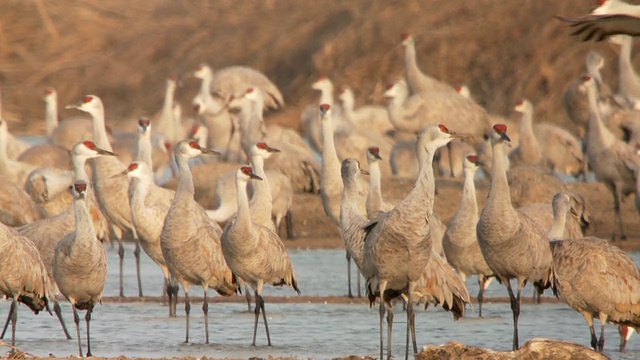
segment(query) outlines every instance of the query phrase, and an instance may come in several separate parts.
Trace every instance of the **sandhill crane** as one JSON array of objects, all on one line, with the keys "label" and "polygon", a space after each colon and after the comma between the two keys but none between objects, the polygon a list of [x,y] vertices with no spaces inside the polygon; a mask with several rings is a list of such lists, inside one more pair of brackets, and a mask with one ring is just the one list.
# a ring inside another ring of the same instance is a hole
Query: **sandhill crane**
[{"label": "sandhill crane", "polygon": [[79,321],[77,310],[86,310],[87,344],[87,356],[91,356],[90,327],[91,314],[96,303],[101,302],[107,273],[107,258],[102,242],[98,240],[85,202],[90,187],[84,180],[74,182],[73,188],[75,217],[75,231],[69,234],[60,240],[56,248],[54,260],[53,274],[60,291],[72,305],[78,341],[79,356],[82,357],[82,344],[80,336]]},{"label": "sandhill crane", "polygon": [[[70,206],[63,212],[55,216],[44,218],[20,227],[17,231],[31,240],[38,250],[50,279],[54,278],[53,274],[55,251],[58,242],[65,236],[75,230],[75,212],[74,207]],[[99,156],[111,156],[115,154],[96,147],[90,140],[76,144],[72,151],[73,156],[75,181],[84,181],[89,184],[89,177],[85,170],[85,164],[87,159]],[[108,238],[108,224],[100,211],[94,194],[90,192],[86,194],[85,199],[97,238],[103,241]],[[61,323],[68,339],[71,338],[66,331],[57,299],[52,297],[53,308]],[[53,296],[59,293],[57,284],[53,283]]]},{"label": "sandhill crane", "polygon": [[636,15],[615,14],[613,15],[587,15],[574,19],[557,17],[576,29],[571,34],[581,38],[582,41],[588,41],[590,40],[601,41],[610,36],[619,35],[640,36],[640,14]]},{"label": "sandhill crane", "polygon": [[[174,150],[174,156],[179,169],[178,187],[164,222],[161,237],[162,252],[172,275],[182,286],[185,292],[186,332],[186,338],[185,342],[189,342],[189,319],[190,309],[189,290],[191,285],[203,285],[204,293],[203,311],[204,315],[206,343],[209,343],[208,328],[208,303],[207,292],[209,287],[214,288],[221,295],[228,296],[236,293],[237,285],[235,277],[227,265],[221,250],[220,239],[223,229],[206,215],[205,211],[194,199],[194,186],[191,172],[188,163],[188,159],[201,154],[214,154],[218,152],[200,147],[194,140],[183,140],[178,143]],[[174,296],[177,292],[177,288],[173,288]]]},{"label": "sandhill crane", "polygon": [[456,93],[455,89],[449,85],[435,79],[427,75],[421,71],[417,64],[416,57],[415,41],[412,35],[406,33],[401,35],[402,43],[404,47],[404,61],[405,77],[412,95],[413,94],[428,92],[437,92]]},{"label": "sandhill crane", "polygon": [[[587,90],[591,111],[587,136],[587,153],[590,167],[595,174],[597,179],[605,184],[612,194],[614,199],[614,205],[615,219],[618,225],[620,239],[626,239],[620,213],[620,202],[629,194],[635,191],[635,170],[640,168],[640,159],[633,148],[615,137],[602,122],[596,106],[597,92],[594,80],[586,75],[583,80]],[[612,236],[615,240],[616,231]]]},{"label": "sandhill crane", "polygon": [[15,347],[15,335],[18,307],[18,302],[24,303],[36,314],[45,309],[50,312],[48,303],[52,298],[52,284],[41,258],[35,246],[30,240],[4,225],[0,225],[0,268],[2,272],[0,276],[0,293],[12,300],[6,324],[2,333],[3,338],[9,319],[12,324],[12,334],[11,345]]},{"label": "sandhill crane", "polygon": [[[294,271],[289,257],[283,244],[276,233],[270,227],[262,225],[257,221],[260,216],[252,213],[250,204],[247,195],[247,186],[249,179],[264,180],[253,172],[251,167],[243,166],[236,172],[236,189],[238,208],[237,216],[227,224],[222,235],[221,241],[224,257],[235,275],[251,286],[255,294],[255,317],[252,346],[256,346],[256,338],[258,319],[261,311],[265,326],[268,346],[271,346],[270,336],[263,298],[261,294],[264,284],[271,284],[276,286],[289,285],[300,294],[294,275]],[[262,203],[265,207],[269,210],[269,204]],[[259,187],[254,186],[256,192],[259,191]],[[266,191],[267,199],[270,195]],[[256,193],[252,199],[256,199]],[[270,212],[266,215],[270,217]]]},{"label": "sandhill crane", "polygon": [[276,85],[271,82],[263,73],[249,67],[243,66],[231,66],[214,71],[206,64],[199,64],[196,71],[194,71],[194,76],[201,79],[204,84],[208,83],[210,92],[221,99],[226,103],[235,95],[244,91],[249,87],[257,87],[267,95],[264,105],[272,109],[277,109],[283,107],[285,103],[282,95]]},{"label": "sandhill crane", "polygon": [[53,167],[63,169],[71,169],[71,162],[69,150],[61,146],[52,144],[41,144],[39,145],[33,146],[27,149],[18,156],[17,161],[42,167]]},{"label": "sandhill crane", "polygon": [[132,215],[132,220],[139,238],[141,247],[145,252],[160,268],[164,277],[164,291],[169,299],[169,316],[176,316],[173,298],[174,293],[170,289],[170,272],[162,251],[161,238],[164,220],[168,212],[175,193],[171,190],[162,188],[154,184],[152,170],[145,161],[137,161],[130,164],[123,173],[130,177],[133,181],[129,196]]},{"label": "sandhill crane", "polygon": [[72,205],[72,196],[68,190],[73,181],[73,171],[63,170],[55,168],[45,167],[41,167],[31,172],[27,178],[24,185],[24,189],[37,205],[48,216],[54,216],[64,211]]},{"label": "sandhill crane", "polygon": [[91,119],[83,118],[77,118],[66,119],[61,122],[58,119],[58,104],[57,91],[51,87],[46,87],[44,98],[45,104],[45,111],[46,133],[50,143],[61,146],[70,150],[76,144],[81,141],[93,139],[93,125]]},{"label": "sandhill crane", "polygon": [[275,125],[264,126],[263,113],[264,93],[258,88],[249,87],[239,96],[230,103],[229,107],[240,109],[239,118],[239,124],[242,148],[248,156],[251,151],[251,147],[257,142],[264,141],[281,150],[281,152],[273,154],[270,159],[265,165],[266,170],[278,170],[288,176],[295,191],[300,192],[317,192],[319,188],[319,166],[311,149],[295,130]]},{"label": "sandhill crane", "polygon": [[[417,148],[420,168],[418,178],[411,192],[397,205],[390,211],[385,213],[367,225],[367,232],[364,247],[364,268],[372,270],[367,282],[370,295],[378,292],[383,300],[387,289],[391,292],[407,289],[407,335],[411,330],[414,353],[417,352],[413,307],[413,298],[417,283],[429,261],[432,249],[431,227],[429,220],[433,211],[433,196],[435,184],[432,163],[435,151],[457,136],[441,124],[431,124],[418,134],[418,144]],[[380,300],[380,340],[382,346],[383,338],[383,319],[387,304]],[[388,347],[388,358],[391,354],[389,338]],[[407,341],[406,358],[409,351]],[[383,357],[383,349],[381,345],[381,358]]]},{"label": "sandhill crane", "polygon": [[372,131],[377,134],[381,135],[385,135],[394,130],[394,127],[389,120],[387,111],[385,107],[376,105],[367,105],[355,108],[355,97],[353,91],[347,86],[342,86],[338,96],[341,102],[345,120],[347,121],[357,128],[367,131]]},{"label": "sandhill crane", "polygon": [[[322,104],[320,107],[320,114],[323,139],[322,154],[322,166],[320,191],[325,212],[334,224],[339,226],[340,222],[340,199],[343,189],[343,185],[340,180],[339,176],[340,172],[340,161],[338,157],[333,139],[332,108],[329,104]],[[347,269],[348,291],[348,297],[352,298],[351,285],[351,255],[347,251]],[[364,201],[365,197],[363,193],[363,195],[358,203],[365,214],[366,209]],[[358,296],[360,296],[360,285],[358,282]],[[359,282],[359,274],[357,277]]]},{"label": "sandhill crane", "polygon": [[0,222],[9,226],[21,226],[32,222],[42,218],[46,215],[40,209],[23,189],[10,181],[5,180],[0,182]]},{"label": "sandhill crane", "polygon": [[515,109],[518,112],[522,114],[519,128],[520,142],[518,148],[514,149],[509,155],[510,165],[513,166],[523,163],[535,165],[542,165],[546,160],[543,155],[542,150],[534,133],[532,121],[533,119],[533,106],[527,99],[522,99],[516,104]]},{"label": "sandhill crane", "polygon": [[[359,162],[353,158],[347,158],[342,163],[341,171],[344,188],[342,197],[340,218],[342,235],[347,249],[360,269],[367,278],[373,276],[373,268],[366,268],[364,264],[364,244],[368,231],[366,226],[369,222],[359,208],[358,204],[360,195],[359,194],[358,173],[367,173],[360,169]],[[425,307],[431,303],[436,305],[441,304],[444,309],[452,312],[455,320],[464,315],[466,305],[469,301],[469,297],[463,282],[452,267],[447,264],[446,260],[432,251],[428,265],[424,268],[416,286],[416,301],[425,301]],[[389,306],[388,321],[391,327],[394,318],[390,301],[400,294],[387,292],[381,302],[387,302]],[[374,296],[380,294],[370,294],[370,301],[374,300]]]},{"label": "sandhill crane", "polygon": [[481,142],[489,124],[489,117],[486,111],[472,100],[464,97],[455,92],[431,92],[427,94],[420,93],[409,96],[409,88],[403,79],[387,86],[384,96],[389,100],[387,108],[390,120],[397,130],[417,133],[427,124],[441,122],[455,122],[456,126],[467,129],[470,142],[475,145]]},{"label": "sandhill crane", "polygon": [[158,134],[161,134],[165,140],[172,144],[174,144],[181,139],[185,138],[186,134],[184,126],[181,123],[181,119],[175,117],[174,108],[174,95],[179,82],[178,78],[175,74],[166,79],[165,94],[162,109],[158,115],[155,126]]},{"label": "sandhill crane", "polygon": [[[484,258],[496,277],[507,287],[510,299],[514,325],[513,336],[513,350],[519,349],[518,332],[518,320],[520,309],[520,295],[523,288],[530,280],[540,292],[551,285],[553,273],[553,262],[546,233],[541,226],[515,209],[512,204],[507,179],[507,151],[506,146],[509,141],[506,125],[502,124],[493,125],[492,144],[494,155],[490,189],[487,201],[477,224],[477,236]],[[518,281],[516,296],[509,281],[514,278]]]},{"label": "sandhill crane", "polygon": [[459,208],[449,223],[442,242],[445,255],[449,263],[457,270],[465,282],[467,275],[478,275],[479,290],[477,297],[479,305],[479,317],[482,317],[482,306],[485,290],[493,278],[493,273],[487,264],[482,254],[476,233],[476,226],[479,218],[474,179],[478,166],[476,155],[466,155],[464,162],[464,181],[462,197]]},{"label": "sandhill crane", "polygon": [[[562,238],[579,238],[584,236],[586,231],[589,227],[591,222],[589,210],[584,199],[580,194],[573,192],[566,192],[570,198],[570,211],[563,225],[563,229]],[[541,225],[545,230],[550,231],[552,227],[554,218],[553,215],[553,208],[551,203],[547,202],[543,203],[533,203],[523,206],[517,209]]]},{"label": "sandhill crane", "polygon": [[[118,255],[120,259],[120,296],[124,297],[123,284],[123,265],[124,251],[122,235],[122,231],[131,231],[135,240],[137,236],[132,222],[128,194],[129,180],[122,177],[111,177],[115,174],[122,172],[127,166],[114,157],[101,157],[94,160],[92,165],[93,173],[93,186],[102,211],[112,225],[112,229],[119,242]],[[86,95],[78,105],[68,105],[67,108],[75,108],[91,115],[93,126],[93,138],[96,145],[105,150],[109,151],[113,150],[106,133],[104,107],[101,99],[94,95]],[[138,285],[138,296],[143,297],[140,274],[139,251],[135,254]]]},{"label": "sandhill crane", "polygon": [[[554,231],[550,232],[551,246],[556,276],[556,284],[559,295],[573,308],[584,316],[590,329],[592,347],[602,352],[604,347],[604,330],[607,321],[637,329],[640,327],[640,271],[634,261],[628,254],[604,240],[593,237],[566,239],[562,238],[562,224],[570,207],[570,200],[568,194],[560,193],[554,199]],[[598,317],[601,323],[601,332],[599,340],[596,335],[593,323],[594,316]]]},{"label": "sandhill crane", "polygon": [[618,35],[609,38],[609,42],[616,44],[620,46],[618,70],[619,74],[618,88],[618,92],[628,103],[635,104],[640,101],[640,78],[633,67],[631,59],[632,44],[633,38],[630,36],[622,35]]},{"label": "sandhill crane", "polygon": [[8,155],[8,148],[9,134],[6,121],[0,119],[0,175],[21,187],[24,185],[26,179],[30,173],[39,167],[39,166],[15,160],[11,160]]}]

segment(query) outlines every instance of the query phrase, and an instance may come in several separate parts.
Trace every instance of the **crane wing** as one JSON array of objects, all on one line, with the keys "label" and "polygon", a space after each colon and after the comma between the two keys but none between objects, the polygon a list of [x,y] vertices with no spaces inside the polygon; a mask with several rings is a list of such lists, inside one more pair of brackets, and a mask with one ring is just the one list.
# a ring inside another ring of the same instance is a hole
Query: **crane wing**
[{"label": "crane wing", "polygon": [[601,41],[612,35],[624,34],[634,36],[640,36],[640,18],[627,15],[615,14],[617,15],[589,15],[574,19],[570,19],[558,16],[556,18],[569,23],[569,26],[576,29],[572,33],[572,35],[580,37],[582,41],[588,41],[590,40]]}]

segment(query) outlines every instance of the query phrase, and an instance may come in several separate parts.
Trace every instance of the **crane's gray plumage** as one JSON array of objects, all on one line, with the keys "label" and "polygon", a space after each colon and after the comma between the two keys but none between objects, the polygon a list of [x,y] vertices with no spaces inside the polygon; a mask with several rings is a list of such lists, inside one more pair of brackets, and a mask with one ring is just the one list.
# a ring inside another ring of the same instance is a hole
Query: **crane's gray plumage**
[{"label": "crane's gray plumage", "polygon": [[[402,293],[407,287],[407,332],[412,331],[414,352],[417,352],[413,308],[413,298],[418,281],[423,274],[431,256],[432,248],[432,230],[430,219],[433,209],[435,182],[432,165],[434,153],[438,148],[447,144],[455,136],[444,125],[431,124],[418,134],[417,148],[420,170],[414,188],[403,200],[390,211],[382,214],[365,227],[369,228],[365,239],[363,272],[371,273],[367,280],[368,291],[371,299],[375,293],[379,293],[382,299],[386,297],[385,291]],[[383,355],[383,318],[388,302],[380,301],[380,321],[381,359]],[[405,356],[408,356],[408,342]],[[391,319],[388,327],[392,326]],[[389,358],[392,352],[388,351]]]},{"label": "crane's gray plumage", "polygon": [[[492,146],[494,155],[490,189],[487,201],[477,224],[477,235],[482,253],[489,267],[495,275],[507,288],[511,302],[514,323],[513,340],[513,350],[519,347],[517,326],[519,313],[521,291],[527,282],[533,282],[539,292],[552,285],[553,267],[553,262],[546,233],[542,227],[526,216],[515,209],[512,204],[507,179],[507,144],[510,140],[506,133],[507,129],[506,125],[500,124],[493,126]],[[518,280],[517,294],[515,296],[509,281],[514,278]]]},{"label": "crane's gray plumage", "polygon": [[[632,258],[622,250],[610,244],[605,240],[593,237],[566,239],[560,237],[562,229],[559,225],[554,233],[549,234],[552,239],[551,246],[556,276],[555,280],[558,293],[570,306],[583,315],[589,326],[591,335],[591,347],[602,351],[604,347],[604,329],[607,321],[636,329],[640,328],[640,271]],[[554,199],[554,224],[561,224],[570,208],[569,195],[560,192]],[[593,322],[594,317],[598,317],[601,323],[601,333],[599,340],[596,335]]]},{"label": "crane's gray plumage", "polygon": [[485,290],[493,275],[482,254],[476,232],[476,227],[479,217],[474,180],[475,174],[478,168],[477,155],[467,155],[463,161],[464,178],[463,192],[459,208],[448,225],[442,242],[446,258],[453,268],[459,272],[464,283],[467,275],[478,275],[479,290],[477,297],[479,305],[479,316],[482,317],[482,306]]},{"label": "crane's gray plumage", "polygon": [[410,89],[411,93],[414,94],[429,92],[434,92],[457,93],[455,89],[446,83],[439,81],[427,75],[421,71],[417,64],[416,55],[415,41],[412,35],[408,34],[402,34],[401,37],[404,48],[404,61],[405,77]]},{"label": "crane's gray plumage", "polygon": [[53,297],[52,280],[48,275],[37,248],[30,240],[3,224],[0,224],[0,293],[13,300],[2,335],[3,336],[10,319],[12,323],[12,334],[11,345],[15,347],[15,333],[17,318],[18,302],[24,303],[36,314],[45,309],[50,312],[49,307],[49,302]]},{"label": "crane's gray plumage", "polygon": [[74,183],[73,188],[75,216],[75,231],[67,235],[59,241],[55,252],[53,274],[60,291],[72,305],[78,340],[79,354],[82,358],[82,350],[77,309],[86,310],[87,338],[87,356],[91,356],[90,327],[91,314],[95,305],[101,301],[107,274],[107,258],[102,242],[98,240],[89,214],[87,209],[85,200],[87,195],[91,190],[89,184],[82,179]]},{"label": "crane's gray plumage", "polygon": [[[226,296],[235,294],[237,290],[237,283],[235,277],[223,257],[220,241],[222,230],[218,224],[207,216],[205,210],[194,200],[194,186],[191,172],[188,163],[188,159],[204,153],[211,154],[217,154],[213,150],[202,148],[194,140],[183,140],[178,143],[174,150],[174,156],[179,169],[178,187],[164,222],[161,238],[162,251],[172,276],[182,285],[185,292],[185,308],[187,324],[186,329],[186,343],[189,338],[189,314],[190,310],[189,291],[191,285],[199,285],[204,287],[204,297],[203,310],[204,314],[206,343],[209,343],[208,328],[208,308],[207,291],[210,286],[220,294]],[[175,295],[178,289],[173,289]]]},{"label": "crane's gray plumage", "polygon": [[[120,259],[120,296],[124,296],[123,285],[123,265],[124,249],[122,241],[122,232],[131,231],[135,240],[137,236],[131,218],[129,199],[128,195],[129,181],[123,177],[113,177],[113,175],[122,172],[127,166],[115,157],[102,157],[94,160],[92,165],[93,175],[93,187],[102,211],[112,226],[114,233],[118,238],[119,247],[118,252]],[[101,99],[94,95],[86,95],[79,104],[66,106],[68,108],[75,108],[91,115],[93,124],[93,140],[97,146],[108,151],[113,150],[106,131],[104,106]],[[143,296],[141,285],[139,266],[139,253],[136,253],[136,261],[139,289],[139,296]]]},{"label": "crane's gray plumage", "polygon": [[[271,342],[262,294],[263,284],[269,284],[277,286],[286,285],[292,286],[299,293],[291,261],[282,242],[272,227],[264,226],[265,220],[272,224],[270,219],[262,219],[259,223],[252,213],[247,193],[247,186],[249,179],[266,181],[255,174],[250,167],[241,167],[236,173],[236,187],[238,210],[236,217],[229,222],[223,232],[221,241],[224,257],[235,275],[239,277],[254,289],[256,303],[255,314],[254,333],[252,345],[255,345],[258,317],[262,310],[269,347]],[[269,217],[271,204],[262,203],[267,208]],[[265,188],[267,198],[270,196],[269,190]]]}]

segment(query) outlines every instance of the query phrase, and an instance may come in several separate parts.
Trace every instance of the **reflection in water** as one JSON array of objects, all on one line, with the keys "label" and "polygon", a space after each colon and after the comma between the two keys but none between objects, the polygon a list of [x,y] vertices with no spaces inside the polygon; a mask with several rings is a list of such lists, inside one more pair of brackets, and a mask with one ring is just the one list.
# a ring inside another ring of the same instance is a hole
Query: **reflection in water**
[{"label": "reflection in water", "polygon": [[[210,345],[205,345],[201,305],[196,303],[192,304],[191,321],[191,344],[183,344],[185,322],[183,304],[178,305],[178,318],[168,318],[166,309],[161,303],[128,303],[106,303],[96,306],[92,320],[92,350],[96,356],[164,357],[187,356],[205,356],[242,358],[276,356],[323,359],[350,354],[376,356],[378,352],[378,309],[359,304],[267,304],[273,347],[268,349],[261,321],[256,347],[250,347],[254,314],[246,312],[246,303],[210,303]],[[470,345],[506,350],[510,350],[512,325],[511,312],[507,303],[487,303],[485,319],[476,318],[477,314],[470,310],[467,318],[454,322],[450,314],[439,309],[417,310],[416,330],[419,344],[442,344],[454,340]],[[588,328],[582,316],[562,303],[544,303],[540,305],[523,304],[519,327],[522,344],[535,336],[573,341],[588,346],[590,341]],[[314,251],[289,251],[303,295],[345,295],[344,250],[318,250]],[[22,304],[19,311],[16,338],[18,347],[31,354],[41,356],[64,356],[77,355],[77,342],[65,340],[56,318],[45,313],[35,316]],[[606,339],[606,353],[613,359],[640,359],[640,338],[636,336],[631,339],[625,356],[617,352],[618,336],[615,326],[608,325]],[[162,274],[145,255],[142,262],[143,284],[145,295],[160,296],[162,288]],[[405,319],[400,306],[396,306],[394,332],[394,351],[397,356],[404,353]],[[137,295],[135,270],[131,246],[127,246],[125,258],[125,294]],[[109,250],[109,270],[105,296],[117,296],[118,290],[117,257],[114,250]],[[493,283],[488,290],[487,297],[506,296],[505,286]],[[296,296],[293,290],[268,287],[265,295]],[[63,314],[71,330],[74,325],[70,305],[63,301]],[[0,316],[5,317],[11,303],[3,300],[0,304]],[[476,279],[471,277],[468,282],[471,294],[476,295]],[[81,320],[81,334],[85,333],[84,320]],[[534,290],[525,290],[526,296]],[[633,255],[638,262],[638,254]]]}]

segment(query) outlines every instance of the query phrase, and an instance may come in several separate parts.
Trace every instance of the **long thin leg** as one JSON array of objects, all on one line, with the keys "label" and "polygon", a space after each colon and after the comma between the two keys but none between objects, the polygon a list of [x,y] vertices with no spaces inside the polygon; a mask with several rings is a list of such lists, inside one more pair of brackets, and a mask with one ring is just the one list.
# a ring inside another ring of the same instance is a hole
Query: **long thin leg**
[{"label": "long thin leg", "polygon": [[90,325],[92,310],[92,308],[89,308],[86,313],[85,320],[86,320],[87,334],[87,352],[86,357],[91,357],[92,355],[91,350],[90,331]]},{"label": "long thin leg", "polygon": [[54,303],[54,311],[59,320],[60,323],[62,327],[64,333],[67,339],[68,340],[72,339],[67,329],[63,318],[61,313],[61,309],[59,304],[57,300]]},{"label": "long thin leg", "polygon": [[245,295],[248,308],[248,312],[251,312],[251,295],[249,290],[249,286],[245,284],[244,289],[245,287]]},{"label": "long thin leg", "polygon": [[134,253],[136,268],[137,273],[138,291],[138,296],[143,298],[142,282],[141,282],[140,261],[141,248],[140,245],[140,240],[138,239],[137,234],[133,234],[135,235],[135,246]]},{"label": "long thin leg", "polygon": [[169,284],[169,280],[165,275],[163,285],[163,290],[162,294],[161,299],[163,305],[167,305],[167,301],[171,301],[169,300],[168,300],[170,296],[168,288]]},{"label": "long thin leg", "polygon": [[[410,298],[408,304],[407,316],[408,324],[408,329],[410,329],[412,342],[413,351],[414,357],[417,353],[417,344],[415,326],[415,312],[413,309],[413,303],[412,296],[415,291],[416,283],[411,281],[409,284],[409,296]],[[408,353],[406,356],[407,360],[408,360]]]},{"label": "long thin leg", "polygon": [[[384,296],[384,292],[386,289],[386,281],[381,281],[379,285],[380,301],[379,311],[380,321],[380,360],[384,359],[384,317],[386,308],[385,307]],[[389,345],[389,358],[391,354],[391,348]]]},{"label": "long thin leg", "polygon": [[386,306],[387,312],[387,341],[389,352],[391,348],[390,344],[392,344],[392,338],[393,330],[392,332],[394,316],[393,307],[391,306]]},{"label": "long thin leg", "polygon": [[170,316],[176,317],[177,315],[177,306],[178,298],[179,286],[176,280],[172,278],[170,278],[169,283],[171,297],[170,300],[171,315]]},{"label": "long thin leg", "polygon": [[259,296],[260,306],[266,331],[266,334],[268,342],[268,346],[270,347],[272,346],[270,338],[270,334],[268,324],[267,318],[265,310],[264,300],[260,294]]},{"label": "long thin leg", "polygon": [[5,323],[3,329],[1,336],[0,334],[0,339],[3,339],[5,334],[8,327],[9,321],[10,323],[13,307],[14,306],[10,306],[9,312]]},{"label": "long thin leg", "polygon": [[79,358],[83,356],[82,350],[80,333],[79,326],[79,322],[80,322],[79,318],[75,304],[72,304],[73,315],[74,317],[74,322],[76,326],[76,333],[78,341]]},{"label": "long thin leg", "polygon": [[259,303],[260,303],[258,291],[256,289],[255,294],[255,303],[254,316],[255,314],[254,324],[253,337],[252,346],[256,346],[256,342],[257,328],[260,311],[260,307]]},{"label": "long thin leg", "polygon": [[204,286],[203,307],[202,307],[204,315],[205,333],[205,343],[209,345],[209,337],[208,316],[208,297],[207,299],[208,286]]},{"label": "long thin leg", "polygon": [[598,346],[598,340],[596,335],[595,330],[593,323],[589,325],[591,337],[591,347],[595,350],[597,350]]},{"label": "long thin leg", "polygon": [[482,308],[484,296],[486,277],[483,275],[478,275],[478,279],[479,289],[477,297],[477,299],[479,307],[479,317],[481,318],[483,317],[482,312]]},{"label": "long thin leg", "polygon": [[294,239],[295,235],[293,227],[293,223],[292,214],[290,210],[286,213],[285,217],[285,221],[287,234],[287,238],[290,239]]},{"label": "long thin leg", "polygon": [[346,251],[347,269],[348,291],[348,296],[349,298],[353,298],[353,295],[351,289],[351,257],[349,253],[347,252]]},{"label": "long thin leg", "polygon": [[13,299],[11,306],[10,315],[11,313],[12,333],[12,338],[11,342],[12,346],[15,346],[15,333],[17,322],[18,302],[17,297]]},{"label": "long thin leg", "polygon": [[[511,308],[513,315],[514,330],[513,331],[513,341],[512,350],[514,351],[519,348],[518,325],[518,319],[520,310],[519,297],[518,298],[514,295],[509,279],[504,278],[506,279],[502,279],[502,282],[506,285],[510,299]],[[519,290],[517,294],[519,295]]]},{"label": "long thin leg", "polygon": [[[618,224],[620,240],[626,240],[626,235],[624,232],[623,224],[620,212],[621,202],[622,196],[621,191],[620,191],[618,186],[615,186],[614,195],[614,210],[615,218]],[[615,239],[615,234],[614,236],[614,241]]]},{"label": "long thin leg", "polygon": [[633,329],[626,325],[621,325],[617,327],[619,332],[620,338],[619,351],[623,354],[626,350],[626,345],[628,340],[633,333]]},{"label": "long thin leg", "polygon": [[359,270],[359,269],[356,268],[357,286],[357,297],[360,298],[362,297],[361,290],[361,274]]},{"label": "long thin leg", "polygon": [[607,320],[608,316],[606,314],[600,313],[599,320],[600,318],[601,326],[601,333],[600,338],[598,342],[598,350],[599,352],[603,352],[605,339],[604,333],[605,335],[605,327]]},{"label": "long thin leg", "polygon": [[189,326],[190,304],[188,289],[189,288],[185,288],[185,303],[186,323],[186,336],[185,343],[189,343]]},{"label": "long thin leg", "polygon": [[119,295],[120,297],[124,297],[124,293],[123,289],[124,285],[123,272],[123,268],[124,250],[122,234],[117,238],[118,243],[118,247],[119,267],[119,287],[120,285]]}]

